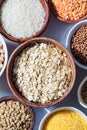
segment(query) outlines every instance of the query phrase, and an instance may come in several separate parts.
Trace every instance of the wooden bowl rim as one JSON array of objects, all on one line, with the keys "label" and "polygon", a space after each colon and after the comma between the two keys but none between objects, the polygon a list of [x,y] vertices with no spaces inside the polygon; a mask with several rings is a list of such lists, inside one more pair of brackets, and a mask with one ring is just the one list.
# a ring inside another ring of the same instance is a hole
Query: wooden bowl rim
[{"label": "wooden bowl rim", "polygon": [[[36,32],[36,34],[30,37],[24,38],[19,38],[19,39],[15,37],[12,36],[5,31],[2,26],[0,22],[0,33],[8,39],[14,42],[17,42],[22,43],[26,41],[39,36],[43,33],[46,28],[47,24],[48,24],[50,15],[49,16],[50,12],[47,2],[44,0],[40,0],[40,1],[43,6],[44,10],[46,14],[45,19],[45,21],[42,27],[39,31]],[[0,9],[2,5],[5,0],[1,0],[0,3]]]},{"label": "wooden bowl rim", "polygon": [[57,19],[63,22],[70,23],[74,23],[78,22],[87,18],[87,15],[84,16],[77,20],[71,20],[73,21],[63,19],[63,18],[57,15],[55,10],[54,9],[52,4],[52,0],[48,0],[48,3],[51,11]]},{"label": "wooden bowl rim", "polygon": [[[12,92],[16,97],[16,98],[22,102],[23,102],[30,106],[43,108],[46,107],[52,106],[58,103],[64,99],[69,93],[73,87],[75,81],[76,73],[75,65],[73,60],[69,52],[67,52],[69,51],[65,49],[65,47],[58,42],[52,39],[43,37],[38,37],[40,38],[35,38],[31,40],[25,42],[17,47],[11,55],[9,59],[8,64],[6,70],[6,75],[8,84]],[[33,102],[31,102],[24,98],[16,88],[13,82],[12,83],[12,78],[11,74],[13,73],[11,73],[12,69],[12,64],[15,58],[23,49],[27,47],[31,44],[34,43],[32,44],[36,43],[37,42],[41,43],[41,42],[53,44],[57,46],[63,50],[67,55],[68,59],[69,58],[71,65],[70,63],[72,70],[72,77],[71,81],[69,85],[69,87],[66,93],[64,93],[64,95],[60,98],[56,100],[50,101],[52,102],[45,103],[41,104],[43,103]]]},{"label": "wooden bowl rim", "polygon": [[31,119],[30,128],[29,126],[28,130],[33,130],[34,124],[35,120],[34,122],[34,116],[35,118],[34,113],[34,112],[30,106],[28,106],[24,103],[18,100],[13,96],[4,96],[6,97],[1,97],[0,99],[0,103],[5,102],[12,101],[10,100],[18,102],[25,106],[28,110],[28,113],[29,111],[31,115]]}]

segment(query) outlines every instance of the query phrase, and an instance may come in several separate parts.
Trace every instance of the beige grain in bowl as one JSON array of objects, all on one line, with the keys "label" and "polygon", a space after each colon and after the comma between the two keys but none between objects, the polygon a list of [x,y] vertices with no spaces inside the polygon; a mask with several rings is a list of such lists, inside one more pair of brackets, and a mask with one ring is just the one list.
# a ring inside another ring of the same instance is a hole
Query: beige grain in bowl
[{"label": "beige grain in bowl", "polygon": [[0,33],[2,33],[6,38],[15,42],[19,42],[21,43],[28,40],[38,36],[44,31],[47,25],[49,18],[49,8],[46,1],[44,0],[0,0]]},{"label": "beige grain in bowl", "polygon": [[17,100],[15,97],[11,96],[8,96],[0,98],[0,130],[33,130],[34,124],[34,114],[32,108]]},{"label": "beige grain in bowl", "polygon": [[1,77],[5,70],[7,63],[8,57],[8,53],[7,46],[2,36],[1,35],[0,33],[0,77]]},{"label": "beige grain in bowl", "polygon": [[10,57],[7,68],[7,80],[10,88],[16,97],[20,100],[24,102],[28,105],[38,107],[46,107],[51,106],[60,102],[61,101],[68,95],[72,88],[74,84],[76,74],[74,62],[73,62],[72,58],[69,53],[61,44],[54,40],[47,38],[35,38],[33,39],[28,41],[17,47]]},{"label": "beige grain in bowl", "polygon": [[45,115],[41,121],[40,125],[39,126],[39,130],[86,130],[87,128],[87,116],[82,112],[78,109],[73,107],[59,107],[61,108],[57,108],[50,112]]}]

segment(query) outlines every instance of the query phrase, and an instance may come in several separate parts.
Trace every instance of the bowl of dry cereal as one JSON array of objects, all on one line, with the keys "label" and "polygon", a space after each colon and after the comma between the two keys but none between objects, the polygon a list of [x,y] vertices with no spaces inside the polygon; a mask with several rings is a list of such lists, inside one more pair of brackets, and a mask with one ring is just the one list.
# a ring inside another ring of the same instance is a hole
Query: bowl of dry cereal
[{"label": "bowl of dry cereal", "polygon": [[1,35],[0,33],[0,78],[3,73],[6,67],[8,58],[8,53],[6,44],[2,36]]},{"label": "bowl of dry cereal", "polygon": [[80,22],[75,24],[70,30],[67,36],[66,41],[66,46],[67,48],[70,52],[76,64],[81,68],[87,70],[87,20],[82,20],[84,21],[80,21]]},{"label": "bowl of dry cereal", "polygon": [[84,130],[82,129],[86,130],[87,126],[87,116],[82,112],[78,109],[73,107],[59,107],[61,108],[57,108],[50,112],[45,115],[41,122],[39,126],[39,130]]},{"label": "bowl of dry cereal", "polygon": [[47,2],[44,0],[20,0],[22,1],[16,0],[17,1],[11,0],[0,0],[0,33],[6,37],[8,39],[12,41],[21,43],[38,36],[42,34],[46,27],[48,23],[49,17],[49,8]]},{"label": "bowl of dry cereal", "polygon": [[51,10],[56,17],[58,19],[64,22],[71,23],[77,22],[87,18],[87,1],[85,0],[79,0],[81,1],[77,0],[62,0],[64,1],[58,0],[48,0],[49,5]]},{"label": "bowl of dry cereal", "polygon": [[48,107],[58,103],[64,99],[70,92],[74,85],[75,78],[76,74],[75,65],[71,56],[69,52],[65,49],[63,45],[62,45],[56,41],[49,38],[39,37],[40,38],[35,38],[24,43],[16,48],[10,57],[8,63],[6,73],[8,84],[11,90],[16,97],[17,98],[28,105],[36,107]]},{"label": "bowl of dry cereal", "polygon": [[8,130],[17,130],[15,129],[20,130],[33,130],[34,124],[34,113],[31,107],[28,106],[24,104],[19,101],[14,97],[10,96],[6,96],[8,97],[4,97],[0,98],[0,129],[3,130],[7,129]]}]

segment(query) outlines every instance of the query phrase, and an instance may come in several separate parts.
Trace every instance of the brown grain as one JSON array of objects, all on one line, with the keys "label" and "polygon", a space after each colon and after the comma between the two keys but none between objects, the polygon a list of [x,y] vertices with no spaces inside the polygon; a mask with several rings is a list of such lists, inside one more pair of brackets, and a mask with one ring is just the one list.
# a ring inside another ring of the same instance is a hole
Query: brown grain
[{"label": "brown grain", "polygon": [[81,26],[73,36],[71,42],[72,43],[71,46],[71,50],[75,58],[81,63],[85,65],[87,65],[87,25],[83,25],[85,26]]}]

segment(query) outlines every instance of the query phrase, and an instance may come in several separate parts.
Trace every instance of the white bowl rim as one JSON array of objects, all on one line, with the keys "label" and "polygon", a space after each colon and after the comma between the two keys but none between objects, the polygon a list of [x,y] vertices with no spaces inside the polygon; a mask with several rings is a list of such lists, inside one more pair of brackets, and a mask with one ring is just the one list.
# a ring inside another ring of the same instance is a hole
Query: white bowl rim
[{"label": "white bowl rim", "polygon": [[82,64],[78,61],[76,59],[73,55],[70,48],[70,41],[73,35],[82,25],[86,25],[87,23],[87,19],[86,19],[84,20],[83,20],[79,22],[74,25],[72,25],[74,26],[70,28],[72,29],[70,29],[68,34],[66,38],[66,47],[70,52],[75,62],[80,68],[85,69],[87,70],[87,66]]},{"label": "white bowl rim", "polygon": [[85,108],[87,108],[87,104],[83,101],[81,94],[81,91],[82,87],[87,80],[87,75],[81,82],[78,88],[77,94],[78,100],[79,103]]},{"label": "white bowl rim", "polygon": [[80,110],[74,107],[68,106],[64,106],[66,107],[60,107],[53,110],[45,115],[42,119],[40,123],[39,128],[38,130],[42,130],[43,126],[43,125],[48,117],[54,113],[62,110],[71,110],[78,113],[79,114],[85,119],[87,120],[87,116]]},{"label": "white bowl rim", "polygon": [[2,36],[1,35],[0,33],[0,42],[2,43],[5,54],[5,59],[3,67],[0,72],[0,78],[3,73],[6,67],[8,59],[8,53],[7,46]]}]

